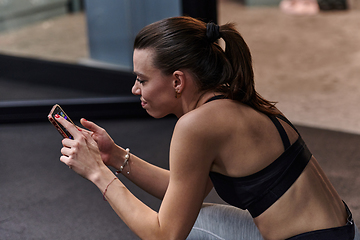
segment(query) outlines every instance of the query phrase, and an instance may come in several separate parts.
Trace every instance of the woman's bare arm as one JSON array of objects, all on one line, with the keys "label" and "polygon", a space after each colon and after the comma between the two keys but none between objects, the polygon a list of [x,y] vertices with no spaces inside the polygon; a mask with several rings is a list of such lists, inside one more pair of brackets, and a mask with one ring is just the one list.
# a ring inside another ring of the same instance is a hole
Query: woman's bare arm
[{"label": "woman's bare arm", "polygon": [[[122,174],[130,180],[135,184],[145,191],[159,199],[163,199],[164,196],[169,183],[170,174],[168,170],[154,165],[145,161],[131,153],[128,163],[122,172]],[[116,154],[118,161],[114,168],[119,169],[124,163],[124,157],[126,153],[124,149],[119,146]]]},{"label": "woman's bare arm", "polygon": [[[149,163],[136,156],[130,152],[130,157],[128,163],[123,167],[125,167],[122,173],[130,180],[145,191],[161,200],[164,196],[169,182],[169,171]],[[100,151],[100,154],[103,161],[107,166],[111,166],[117,169],[124,165],[126,151],[122,147],[118,146],[104,129],[93,122],[81,119],[81,124],[90,131],[91,136],[96,142]],[[84,128],[83,131],[87,131]]]},{"label": "woman's bare arm", "polygon": [[[177,126],[173,136],[170,152],[170,170],[168,186],[158,213],[147,206],[138,199],[118,180],[107,166],[103,162],[96,144],[90,134],[80,132],[65,120],[61,118],[59,122],[65,126],[74,137],[75,140],[63,139],[63,145],[61,161],[72,167],[74,171],[93,182],[105,196],[115,211],[129,227],[142,239],[185,239],[192,227],[196,219],[204,198],[209,190],[209,179],[208,174],[211,167],[213,156],[213,146],[207,142],[208,136],[201,134],[201,130],[195,128],[195,132],[193,132],[192,124],[181,124]],[[131,171],[152,169],[143,162],[138,160],[139,167],[132,168]],[[162,169],[161,171],[157,171],[163,174]],[[195,142],[197,147],[194,147]]]}]

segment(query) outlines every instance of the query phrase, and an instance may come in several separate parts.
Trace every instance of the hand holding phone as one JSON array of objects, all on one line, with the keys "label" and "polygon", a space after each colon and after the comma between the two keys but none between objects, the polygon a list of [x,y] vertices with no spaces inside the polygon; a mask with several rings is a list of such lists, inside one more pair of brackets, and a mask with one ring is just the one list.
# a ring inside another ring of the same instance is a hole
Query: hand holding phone
[{"label": "hand holding phone", "polygon": [[63,137],[73,139],[73,136],[69,133],[67,129],[57,121],[56,122],[55,116],[56,114],[63,117],[71,123],[75,125],[70,118],[58,104],[55,104],[52,108],[49,114],[48,113],[48,118],[49,120]]}]

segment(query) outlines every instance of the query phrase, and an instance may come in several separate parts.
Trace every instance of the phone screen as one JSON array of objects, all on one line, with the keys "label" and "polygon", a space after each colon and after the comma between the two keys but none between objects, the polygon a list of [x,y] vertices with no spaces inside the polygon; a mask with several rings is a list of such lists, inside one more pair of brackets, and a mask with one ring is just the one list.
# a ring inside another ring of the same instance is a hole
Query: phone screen
[{"label": "phone screen", "polygon": [[69,117],[57,103],[56,105],[54,105],[48,117],[49,121],[54,125],[63,137],[67,137],[71,139],[73,139],[73,137],[64,126],[63,126],[57,121],[56,120],[55,115],[57,114],[61,116],[67,120],[71,123],[74,124],[70,118]]}]

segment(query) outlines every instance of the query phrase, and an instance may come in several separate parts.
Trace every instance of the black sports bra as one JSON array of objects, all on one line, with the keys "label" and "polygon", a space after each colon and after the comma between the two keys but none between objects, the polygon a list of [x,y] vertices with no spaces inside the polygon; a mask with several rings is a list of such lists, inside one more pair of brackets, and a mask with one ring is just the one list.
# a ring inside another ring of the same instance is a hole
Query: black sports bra
[{"label": "black sports bra", "polygon": [[[266,210],[282,196],[287,191],[300,175],[310,160],[312,155],[300,135],[296,141],[291,145],[285,130],[279,121],[278,118],[286,122],[297,131],[295,127],[282,115],[276,116],[269,116],[278,130],[284,145],[285,151],[276,160],[266,167],[258,172],[248,176],[242,177],[230,177],[214,172],[210,172],[209,175],[217,192],[222,199],[229,204],[249,211],[253,218],[257,217]],[[208,102],[220,98],[220,97],[209,99]]]}]

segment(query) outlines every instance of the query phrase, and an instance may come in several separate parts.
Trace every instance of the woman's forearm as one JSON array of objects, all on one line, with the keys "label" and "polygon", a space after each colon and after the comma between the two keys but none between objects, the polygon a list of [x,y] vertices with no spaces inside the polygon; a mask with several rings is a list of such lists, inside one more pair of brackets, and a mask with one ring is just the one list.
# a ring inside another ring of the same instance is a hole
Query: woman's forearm
[{"label": "woman's forearm", "polygon": [[147,206],[132,194],[114,174],[111,170],[104,165],[89,180],[95,184],[117,214],[132,231],[142,239],[154,239],[158,240],[185,239],[195,221],[203,199],[206,192],[207,179],[198,177],[193,171],[185,172],[184,177],[187,180],[182,185],[181,176],[175,176],[169,185],[166,195],[162,203],[158,213]]},{"label": "woman's forearm", "polygon": [[91,180],[99,189],[102,193],[105,199],[106,199],[117,214],[133,232],[143,239],[163,239],[160,235],[163,235],[158,220],[158,213],[147,206],[138,199],[124,186],[122,182],[118,180],[112,172],[108,168],[101,171],[101,174]]},{"label": "woman's forearm", "polygon": [[[125,176],[135,184],[150,194],[162,200],[168,186],[169,180],[169,171],[149,163],[145,161],[134,155],[130,151],[130,156],[128,162],[124,167],[122,174]],[[115,169],[119,169],[124,164],[126,152],[123,148],[117,147],[113,157],[116,159],[114,166]]]}]

